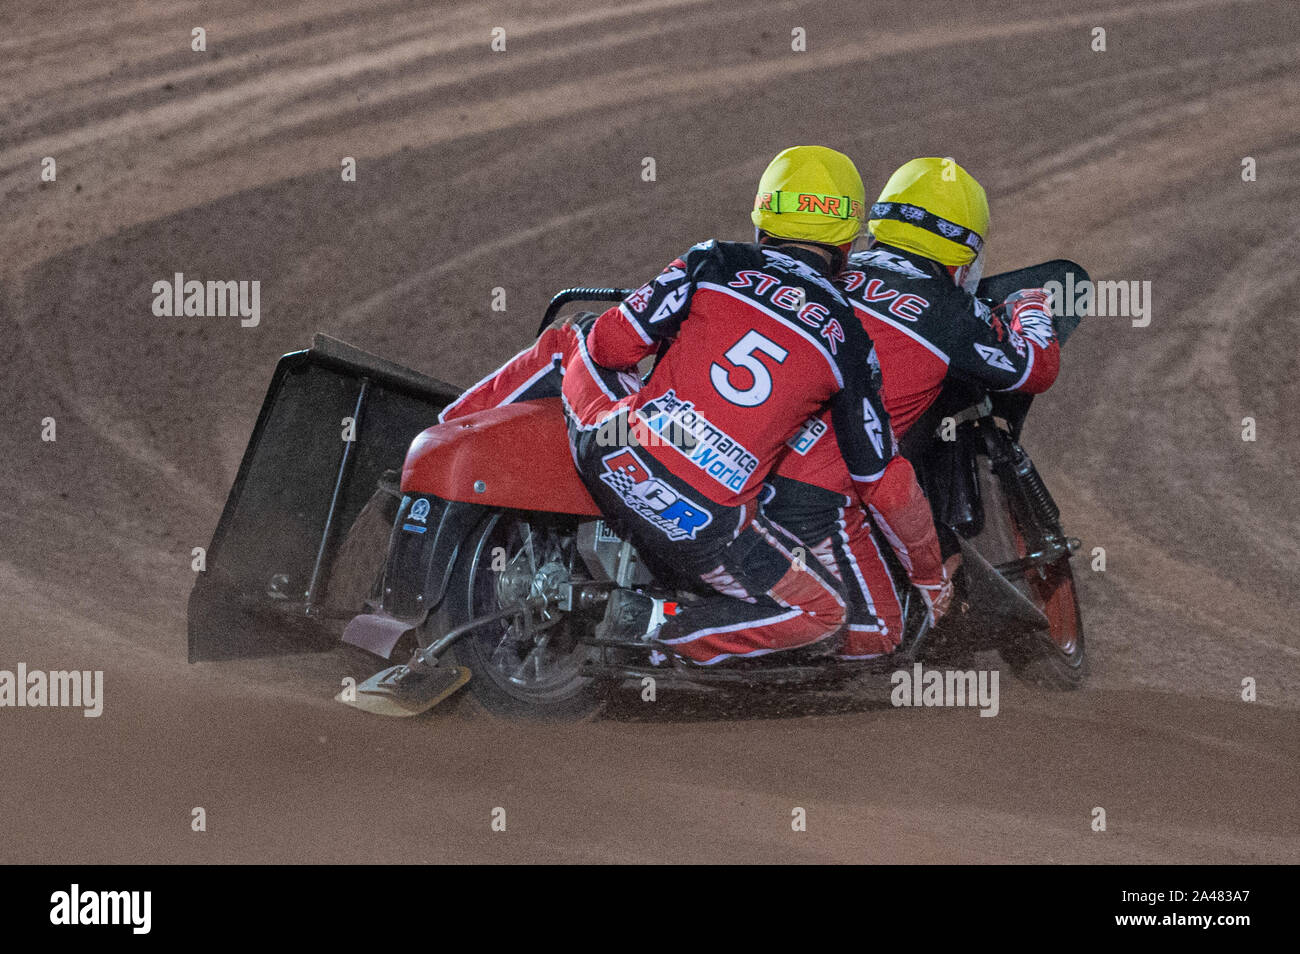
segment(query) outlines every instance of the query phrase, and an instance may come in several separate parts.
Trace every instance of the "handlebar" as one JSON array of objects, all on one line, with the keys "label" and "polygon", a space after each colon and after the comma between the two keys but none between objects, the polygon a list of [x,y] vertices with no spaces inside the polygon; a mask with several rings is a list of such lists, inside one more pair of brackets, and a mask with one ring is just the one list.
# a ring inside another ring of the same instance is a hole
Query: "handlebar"
[{"label": "handlebar", "polygon": [[551,299],[544,313],[536,334],[538,338],[554,318],[562,306],[575,301],[591,301],[614,302],[621,301],[636,289],[576,287],[562,290]]}]

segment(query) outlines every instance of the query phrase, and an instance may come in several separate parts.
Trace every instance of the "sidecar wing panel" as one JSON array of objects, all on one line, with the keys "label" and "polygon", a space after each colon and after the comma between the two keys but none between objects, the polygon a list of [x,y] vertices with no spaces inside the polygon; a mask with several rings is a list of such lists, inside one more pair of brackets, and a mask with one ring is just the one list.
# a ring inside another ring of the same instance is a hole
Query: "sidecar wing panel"
[{"label": "sidecar wing panel", "polygon": [[[328,337],[317,335],[310,349],[284,355],[278,363],[188,602],[188,652],[190,661],[317,650],[334,645],[346,621],[365,608],[330,601],[330,585],[335,551],[386,471],[400,471],[408,446],[460,392],[457,388]],[[378,570],[385,557],[382,541],[373,556]]]}]

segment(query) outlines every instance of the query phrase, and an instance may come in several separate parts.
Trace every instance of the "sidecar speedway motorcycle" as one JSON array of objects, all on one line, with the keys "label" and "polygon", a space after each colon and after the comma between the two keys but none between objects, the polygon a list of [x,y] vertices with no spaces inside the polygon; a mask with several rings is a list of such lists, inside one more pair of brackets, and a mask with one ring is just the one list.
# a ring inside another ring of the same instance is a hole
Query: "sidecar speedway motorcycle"
[{"label": "sidecar speedway motorcycle", "polygon": [[[888,656],[853,663],[799,650],[708,668],[664,666],[645,643],[618,637],[619,590],[642,590],[687,603],[699,594],[654,578],[633,547],[604,522],[573,467],[559,399],[523,402],[430,427],[459,389],[323,336],[311,348],[281,357],[188,605],[189,660],[328,650],[342,640],[387,660],[399,659],[339,698],[366,711],[405,716],[423,712],[464,687],[486,710],[509,717],[571,719],[591,715],[623,683],[650,675],[660,682],[724,691],[846,688],[859,678],[982,650],[996,650],[1017,675],[1049,688],[1076,688],[1086,679],[1085,639],[1070,561],[1078,542],[1065,535],[1057,506],[1020,441],[1032,398],[950,382],[902,446],[930,500],[945,553],[962,552],[952,612],[934,628],[928,624],[923,601],[894,564],[905,619],[901,648]],[[995,304],[1020,288],[1089,278],[1077,264],[1060,260],[984,279],[977,293]],[[628,289],[574,288],[554,296],[540,327],[573,301],[621,301]],[[1055,319],[1062,344],[1078,324],[1077,317]]]}]

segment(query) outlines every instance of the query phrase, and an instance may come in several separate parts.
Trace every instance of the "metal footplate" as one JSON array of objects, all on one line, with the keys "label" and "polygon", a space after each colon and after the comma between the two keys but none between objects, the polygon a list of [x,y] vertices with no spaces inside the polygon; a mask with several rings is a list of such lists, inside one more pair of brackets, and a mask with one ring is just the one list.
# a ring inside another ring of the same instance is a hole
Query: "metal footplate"
[{"label": "metal footplate", "polygon": [[344,689],[334,699],[364,712],[393,717],[408,717],[417,715],[429,710],[453,694],[470,680],[471,672],[467,667],[438,665],[415,667],[403,664],[382,670],[356,686],[355,690]]},{"label": "metal footplate", "polygon": [[440,657],[449,646],[469,632],[485,624],[545,607],[545,597],[531,597],[497,612],[480,617],[453,629],[436,641],[413,654],[409,663],[384,669],[359,684],[354,691],[346,689],[335,696],[335,700],[369,713],[397,717],[414,716],[429,710],[464,686],[472,676],[468,667],[443,664]]}]

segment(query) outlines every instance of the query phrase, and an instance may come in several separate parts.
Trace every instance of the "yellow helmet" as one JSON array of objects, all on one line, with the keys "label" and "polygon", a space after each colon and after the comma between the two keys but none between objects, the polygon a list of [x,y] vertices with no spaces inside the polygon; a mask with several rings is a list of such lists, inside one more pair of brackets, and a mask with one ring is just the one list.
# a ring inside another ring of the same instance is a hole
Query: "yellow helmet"
[{"label": "yellow helmet", "polygon": [[878,241],[917,253],[947,266],[961,266],[973,262],[982,249],[988,232],[989,210],[985,190],[970,174],[950,158],[925,157],[913,159],[902,166],[891,176],[870,213],[869,232]]},{"label": "yellow helmet", "polygon": [[852,242],[861,230],[865,208],[865,192],[860,175],[853,163],[846,155],[823,146],[795,146],[782,151],[771,162],[761,177],[751,218],[756,227],[775,237],[806,241],[829,245],[839,245]]}]

